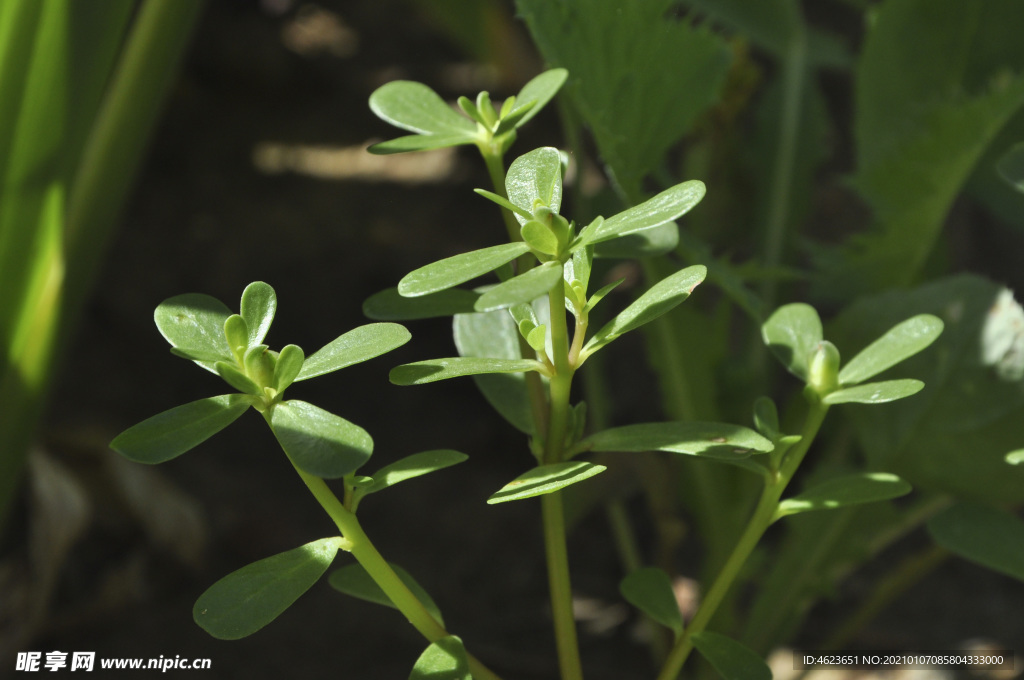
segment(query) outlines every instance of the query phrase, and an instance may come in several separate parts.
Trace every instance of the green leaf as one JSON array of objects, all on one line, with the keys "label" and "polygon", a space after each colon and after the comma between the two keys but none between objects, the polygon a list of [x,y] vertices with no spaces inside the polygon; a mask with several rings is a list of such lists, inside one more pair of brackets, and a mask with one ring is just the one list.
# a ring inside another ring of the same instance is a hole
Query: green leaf
[{"label": "green leaf", "polygon": [[492,504],[529,498],[554,492],[603,472],[607,467],[583,461],[570,461],[539,466],[521,475],[488,498],[487,503]]},{"label": "green leaf", "polygon": [[243,357],[249,346],[249,333],[247,325],[242,316],[234,314],[227,318],[224,327],[224,334],[228,344],[232,351],[235,358],[239,359]]},{"label": "green leaf", "polygon": [[474,192],[490,200],[503,208],[519,215],[528,221],[533,218],[532,213],[514,204],[506,198],[492,192],[477,188]]},{"label": "green leaf", "polygon": [[516,373],[541,369],[542,365],[537,360],[464,357],[455,357],[451,358],[435,359],[401,365],[391,370],[389,380],[396,385],[409,385],[424,384],[441,380],[470,375],[497,373]]},{"label": "green leaf", "polygon": [[[328,581],[331,587],[343,594],[373,603],[397,609],[391,600],[376,583],[361,564],[356,563],[343,566],[331,573]],[[427,610],[437,621],[443,625],[443,619],[440,611],[433,599],[415,580],[407,571],[397,565],[390,563],[388,564],[399,578],[424,606]]]},{"label": "green leaf", "polygon": [[679,229],[675,222],[669,222],[660,226],[633,233],[596,244],[593,248],[595,256],[601,258],[634,259],[660,256],[674,251],[678,245],[680,236]]},{"label": "green leaf", "polygon": [[899,379],[893,380],[862,384],[854,387],[840,389],[826,395],[823,400],[825,404],[855,403],[875,404],[889,402],[913,395],[922,390],[925,384],[921,381],[914,379]]},{"label": "green leaf", "polygon": [[275,367],[274,378],[274,385],[278,393],[282,392],[296,380],[304,364],[304,354],[301,348],[296,345],[289,344],[282,349],[277,360]]},{"label": "green leaf", "polygon": [[792,374],[806,381],[808,377],[809,362],[817,347],[823,341],[823,333],[820,318],[814,308],[804,303],[793,303],[778,308],[765,322],[762,327],[762,336],[769,349]]},{"label": "green leaf", "polygon": [[271,286],[261,281],[250,283],[244,290],[241,298],[240,312],[246,323],[249,333],[248,347],[262,344],[275,316],[277,305],[276,293]]},{"label": "green leaf", "polygon": [[1024,192],[1024,142],[1015,145],[1001,157],[997,165],[997,170],[1002,178],[1020,192]]},{"label": "green leaf", "polygon": [[664,225],[675,220],[697,205],[706,193],[705,185],[700,180],[692,180],[678,184],[663,191],[652,198],[612,217],[606,219],[593,231],[573,244],[572,251],[587,245],[595,244]]},{"label": "green leaf", "polygon": [[568,72],[564,69],[556,68],[545,71],[527,82],[516,96],[514,109],[506,115],[512,116],[522,107],[532,104],[528,112],[515,123],[515,127],[519,128],[530,120],[542,110],[545,105],[556,95],[568,77]]},{"label": "green leaf", "polygon": [[[154,313],[154,319],[159,331],[172,346],[188,352],[196,352],[204,355],[213,354],[225,361],[231,361],[232,355],[224,334],[224,325],[231,312],[222,302],[210,296],[202,294],[185,294],[172,297],[159,304]],[[197,364],[212,372],[217,372],[211,362],[196,360]]]},{"label": "green leaf", "polygon": [[492,271],[529,251],[529,246],[522,242],[515,242],[498,245],[453,256],[422,267],[408,274],[399,282],[398,290],[401,295],[408,297],[418,297],[450,288]]},{"label": "green leaf", "polygon": [[281,446],[294,464],[306,473],[328,479],[341,478],[356,471],[372,454],[373,442],[369,434],[360,427],[342,418],[304,401],[292,400],[275,404],[271,416],[270,425]]},{"label": "green leaf", "polygon": [[507,308],[520,303],[527,303],[547,293],[553,287],[561,282],[563,273],[562,265],[555,260],[530,269],[524,273],[507,280],[491,288],[481,295],[474,305],[477,312],[486,312]]},{"label": "green leaf", "polygon": [[707,269],[702,265],[695,265],[681,270],[657,283],[597,332],[586,344],[583,351],[584,357],[596,351],[622,335],[656,319],[683,302],[704,279]]},{"label": "green leaf", "polygon": [[220,579],[199,597],[193,608],[193,616],[196,623],[215,638],[227,640],[241,639],[256,632],[274,620],[320,579],[335,557],[343,540],[339,537],[331,537],[312,542],[295,549],[250,564]]},{"label": "green leaf", "polygon": [[522,239],[535,251],[546,255],[553,256],[558,254],[560,249],[560,245],[556,236],[552,230],[546,225],[540,221],[531,219],[522,226],[521,233]]},{"label": "green leaf", "polygon": [[1008,464],[1015,465],[1024,465],[1024,449],[1011,452],[1006,455],[1005,459]]},{"label": "green leaf", "polygon": [[372,486],[366,488],[365,494],[378,492],[401,482],[458,464],[468,459],[468,456],[458,451],[443,449],[422,452],[408,456],[384,467],[372,474],[373,482]]},{"label": "green leaf", "polygon": [[846,506],[877,502],[896,498],[910,493],[912,486],[897,476],[890,473],[875,472],[854,474],[831,479],[820,483],[794,497],[781,501],[775,515],[776,519],[803,512],[834,509]]},{"label": "green leaf", "polygon": [[669,576],[660,568],[649,567],[635,570],[626,576],[620,583],[620,592],[625,599],[655,621],[675,632],[676,636],[682,633],[683,623],[681,614]]},{"label": "green leaf", "polygon": [[772,680],[772,670],[757,653],[728,636],[705,630],[691,636],[694,646],[725,680]]},{"label": "green leaf", "polygon": [[411,339],[411,335],[405,327],[394,323],[375,323],[358,327],[340,336],[304,360],[300,371],[294,380],[301,381],[341,369],[376,357],[403,345]]},{"label": "green leaf", "polygon": [[431,643],[418,659],[410,675],[408,680],[472,680],[467,653],[460,638],[449,635]]},{"label": "green leaf", "polygon": [[242,395],[232,394],[203,399],[179,406],[147,419],[121,433],[109,444],[112,449],[136,462],[154,464],[172,459],[193,448],[232,423],[248,408],[249,403]]},{"label": "green leaf", "polygon": [[451,316],[474,311],[474,305],[479,295],[471,291],[455,288],[443,290],[438,292],[413,298],[403,297],[396,288],[389,288],[370,296],[363,304],[363,313],[369,318],[380,321],[394,321],[413,320]]},{"label": "green leaf", "polygon": [[771,439],[780,434],[780,427],[777,408],[773,400],[767,397],[762,396],[755,401],[754,408],[754,418],[755,426],[761,434]]},{"label": "green leaf", "polygon": [[753,453],[764,453],[772,451],[774,447],[770,440],[745,427],[723,423],[689,422],[674,421],[670,422],[637,424],[604,430],[593,435],[582,442],[581,447],[595,451],[639,452],[646,451],[662,451],[713,458],[723,460],[738,460],[746,458]]},{"label": "green leaf", "polygon": [[976,503],[960,502],[944,510],[928,521],[927,528],[934,541],[941,546],[971,561],[1024,582],[1024,521],[1009,512]]},{"label": "green leaf", "polygon": [[942,332],[943,324],[939,317],[925,314],[916,316],[898,324],[850,360],[839,372],[839,381],[843,386],[854,385],[874,376],[927,348]]},{"label": "green leaf", "polygon": [[215,365],[215,369],[220,377],[225,380],[228,384],[241,392],[253,395],[262,396],[263,390],[234,364],[222,361],[218,361]]},{"label": "green leaf", "polygon": [[475,143],[476,138],[463,133],[449,133],[447,134],[420,134],[404,136],[371,145],[367,148],[368,152],[378,155],[386,155],[410,152],[431,150]]},{"label": "green leaf", "polygon": [[[464,357],[488,357],[518,360],[522,358],[519,340],[519,332],[511,314],[503,310],[492,312],[455,315],[453,322],[453,336],[459,354]],[[475,374],[472,379],[494,409],[515,427],[524,433],[532,434],[534,427],[530,401],[526,385],[525,373]],[[538,322],[531,306],[522,304],[523,308],[528,309],[533,323]]]},{"label": "green leaf", "polygon": [[416,82],[399,80],[385,84],[372,93],[369,100],[370,108],[378,117],[392,125],[411,132],[426,135],[432,134],[461,135],[469,141],[475,141],[477,133],[476,125],[453,110],[439,95],[426,85]]},{"label": "green leaf", "polygon": [[[550,147],[542,147],[516,158],[509,167],[506,177],[506,191],[511,202],[526,212],[534,214],[535,203],[539,203],[557,214],[561,206],[562,190],[562,176],[561,155],[557,149]],[[527,220],[517,211],[515,215],[521,226]]]}]

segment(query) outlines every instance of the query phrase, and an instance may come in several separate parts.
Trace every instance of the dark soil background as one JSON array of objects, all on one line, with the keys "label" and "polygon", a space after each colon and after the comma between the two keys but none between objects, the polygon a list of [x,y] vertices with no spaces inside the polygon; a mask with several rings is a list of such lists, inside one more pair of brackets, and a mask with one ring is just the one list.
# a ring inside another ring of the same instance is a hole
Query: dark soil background
[{"label": "dark soil background", "polygon": [[[241,642],[215,641],[192,622],[192,602],[210,583],[244,564],[334,533],[334,528],[303,487],[255,413],[178,460],[146,471],[144,498],[124,501],[121,464],[110,460],[104,446],[119,430],[175,405],[225,391],[218,379],[171,355],[150,318],[160,300],[185,292],[207,292],[235,308],[244,285],[261,279],[276,287],[280,307],[268,340],[272,347],[296,343],[309,353],[365,320],[361,301],[418,266],[450,254],[494,243],[501,227],[493,207],[470,192],[489,183],[472,151],[463,149],[437,162],[451,164],[410,183],[392,176],[411,162],[402,156],[370,164],[362,176],[341,177],[366,162],[358,148],[395,132],[371,114],[366,99],[377,86],[395,78],[421,79],[449,98],[483,89],[506,97],[541,66],[528,52],[515,59],[515,74],[480,67],[412,7],[396,0],[326,2],[302,8],[287,1],[219,0],[208,5],[168,105],[74,348],[54,393],[45,437],[51,454],[90,481],[90,523],[63,565],[49,612],[24,650],[96,651],[99,657],[206,657],[213,662],[202,678],[405,678],[425,643],[393,610],[345,598],[320,582],[272,625]],[[377,442],[373,469],[412,452],[451,447],[471,454],[470,462],[365,501],[359,516],[385,556],[410,570],[441,606],[448,626],[479,657],[510,680],[553,678],[555,669],[537,503],[487,506],[484,499],[531,464],[524,438],[492,413],[468,379],[405,389],[388,384],[387,371],[398,363],[453,354],[448,322],[410,322],[414,342],[386,356],[292,388],[291,396],[310,400],[365,427]],[[954,560],[913,589],[860,640],[876,648],[937,649],[984,637],[1010,646],[1024,639],[1024,586]],[[588,679],[650,678],[647,650],[635,640],[633,618],[617,596],[618,561],[601,516],[585,519],[570,539],[576,594],[593,601],[591,621],[580,630]],[[515,149],[560,143],[557,121],[549,110],[530,129]],[[837,606],[815,616],[815,623],[834,621],[855,606],[868,581],[854,577]],[[6,545],[14,553],[27,533],[29,512],[22,506]],[[528,45],[521,26],[512,23],[513,35]],[[4,658],[0,677],[13,666]]]}]

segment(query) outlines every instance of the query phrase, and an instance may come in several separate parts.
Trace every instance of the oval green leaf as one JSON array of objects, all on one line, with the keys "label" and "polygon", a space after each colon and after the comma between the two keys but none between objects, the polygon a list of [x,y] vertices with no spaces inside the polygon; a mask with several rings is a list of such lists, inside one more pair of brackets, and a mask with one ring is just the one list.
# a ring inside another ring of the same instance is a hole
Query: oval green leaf
[{"label": "oval green leaf", "polygon": [[627,259],[636,259],[646,257],[654,257],[666,254],[675,250],[679,243],[680,237],[679,228],[675,222],[669,222],[659,226],[632,233],[610,240],[604,241],[593,246],[595,257],[604,258]]},{"label": "oval green leaf", "polygon": [[524,273],[507,280],[489,289],[479,297],[474,306],[477,312],[486,312],[508,308],[516,304],[527,303],[545,294],[561,282],[564,268],[556,261],[551,261],[530,269]]},{"label": "oval green leaf", "polygon": [[823,402],[827,404],[854,403],[877,404],[897,400],[915,394],[923,389],[924,385],[922,381],[914,379],[898,379],[900,380],[883,381],[863,384],[848,388],[840,389],[830,393],[824,397]]},{"label": "oval green leaf", "polygon": [[397,321],[444,317],[473,312],[475,303],[479,295],[474,292],[457,288],[448,289],[431,294],[412,298],[402,296],[396,288],[389,288],[373,295],[363,302],[363,312],[368,318],[380,321]]},{"label": "oval green leaf", "polygon": [[378,492],[401,482],[458,464],[468,459],[466,454],[453,450],[443,449],[422,452],[408,456],[384,467],[371,475],[375,482],[365,490],[366,494]]},{"label": "oval green leaf", "polygon": [[450,107],[439,95],[426,85],[417,82],[400,80],[388,83],[375,90],[370,96],[369,105],[374,114],[390,124],[405,130],[423,135],[432,134],[462,135],[471,140],[476,137],[476,125]]},{"label": "oval green leaf", "polygon": [[328,479],[341,478],[356,471],[372,454],[373,442],[369,434],[359,426],[320,408],[303,401],[292,400],[276,404],[273,408],[270,425],[281,446],[295,465],[306,473]]},{"label": "oval green leaf", "polygon": [[1006,511],[971,502],[959,502],[944,510],[928,521],[927,528],[934,541],[941,546],[971,561],[1024,582],[1024,521]]},{"label": "oval green leaf", "polygon": [[232,640],[243,638],[261,629],[280,615],[316,582],[328,568],[338,552],[342,538],[332,537],[312,542],[295,549],[250,564],[220,579],[199,597],[193,608],[193,616],[196,623],[217,639]]},{"label": "oval green leaf", "polygon": [[[154,313],[154,320],[160,333],[172,346],[189,352],[193,351],[204,356],[215,355],[221,360],[230,361],[232,355],[224,334],[224,325],[231,312],[222,302],[210,296],[202,294],[183,294],[168,299],[159,304]],[[213,363],[208,361],[196,361],[197,364],[216,374]]]},{"label": "oval green leaf", "polygon": [[[342,567],[332,572],[328,581],[331,587],[343,594],[373,603],[397,609],[393,602],[373,579],[361,564],[357,562]],[[435,602],[431,597],[406,570],[392,563],[388,563],[390,567],[405,585],[439,623],[444,623],[441,613]]]},{"label": "oval green leaf", "polygon": [[583,461],[571,461],[539,466],[521,475],[494,494],[486,501],[491,504],[523,499],[554,492],[603,472],[607,467]]},{"label": "oval green leaf", "polygon": [[462,376],[501,373],[517,373],[542,369],[542,364],[534,360],[466,357],[455,357],[429,360],[402,365],[392,369],[388,377],[392,383],[398,385],[418,385]]},{"label": "oval green leaf", "polygon": [[1006,463],[1013,465],[1024,465],[1024,449],[1020,449],[1009,453],[1005,456]]},{"label": "oval green leaf", "polygon": [[295,381],[301,381],[341,369],[376,357],[403,345],[411,339],[411,335],[405,327],[395,323],[375,323],[358,327],[340,336],[304,360]]},{"label": "oval green leaf", "polygon": [[431,643],[418,659],[410,675],[408,680],[472,680],[467,653],[460,638],[449,635]]},{"label": "oval green leaf", "polygon": [[573,250],[587,245],[599,243],[644,230],[655,228],[675,220],[697,205],[706,193],[705,185],[700,180],[691,180],[674,186],[658,194],[652,198],[632,208],[606,219],[595,229],[591,231],[573,245]]},{"label": "oval green leaf", "polygon": [[905,495],[912,490],[911,485],[894,474],[877,472],[847,475],[822,482],[792,498],[781,501],[775,514],[775,519],[803,512],[834,509],[846,506],[885,501]]},{"label": "oval green leaf", "polygon": [[111,442],[110,447],[131,460],[142,463],[155,464],[172,459],[193,448],[232,423],[248,408],[249,403],[242,395],[232,394],[203,399],[179,406],[149,418],[121,433]]},{"label": "oval green leaf", "polygon": [[637,424],[608,429],[593,435],[582,442],[581,448],[594,451],[624,452],[663,451],[688,455],[702,456],[723,460],[741,460],[752,454],[770,452],[774,448],[771,441],[754,431],[744,427],[727,423],[683,422],[670,422]]},{"label": "oval green leaf", "polygon": [[522,242],[515,242],[498,245],[457,255],[429,264],[408,274],[399,282],[398,290],[401,295],[408,297],[416,297],[438,292],[471,280],[492,271],[529,251],[529,246]]},{"label": "oval green leaf", "polygon": [[270,285],[260,281],[249,284],[243,291],[240,304],[240,314],[246,322],[249,334],[248,346],[254,346],[263,343],[275,316],[277,305],[276,293]]},{"label": "oval green leaf", "polygon": [[620,336],[656,319],[674,308],[688,298],[693,289],[704,280],[707,270],[703,265],[695,265],[681,270],[654,285],[618,315],[599,330],[586,344],[583,351],[584,357],[598,350]]},{"label": "oval green leaf", "polygon": [[274,371],[274,386],[278,393],[282,392],[296,380],[304,365],[304,354],[301,348],[296,345],[291,344],[282,348],[277,360]]},{"label": "oval green leaf", "polygon": [[231,386],[243,393],[260,396],[264,393],[261,388],[239,369],[236,364],[222,361],[218,361],[215,365],[215,369],[220,377]]},{"label": "oval green leaf", "polygon": [[[559,212],[562,196],[562,171],[561,156],[558,150],[552,147],[541,147],[516,158],[509,167],[506,177],[506,190],[509,200],[523,211],[532,215],[537,201],[555,213]],[[517,211],[515,215],[521,226],[527,220]]]},{"label": "oval green leaf", "polygon": [[404,136],[371,145],[367,148],[368,152],[378,155],[387,155],[400,153],[431,150],[475,143],[476,139],[475,135],[470,135],[464,132],[442,134],[419,134]]},{"label": "oval green leaf", "polygon": [[678,637],[683,631],[683,620],[670,578],[661,568],[648,567],[635,570],[626,576],[620,583],[620,592],[625,599],[655,621],[675,632]]},{"label": "oval green leaf", "polygon": [[804,303],[793,303],[778,308],[765,322],[762,327],[762,336],[769,349],[791,373],[803,380],[807,381],[810,358],[823,339],[822,323],[819,316],[814,308]]},{"label": "oval green leaf", "polygon": [[527,82],[516,96],[514,108],[505,117],[515,117],[517,110],[530,105],[530,110],[515,123],[516,128],[520,127],[530,120],[554,97],[565,82],[568,76],[568,70],[561,68],[555,68],[542,73]]},{"label": "oval green leaf", "polygon": [[844,386],[855,385],[882,372],[925,349],[934,342],[942,332],[944,325],[938,317],[928,314],[921,314],[899,323],[851,359],[839,372],[839,383]]},{"label": "oval green leaf", "polygon": [[695,647],[725,680],[772,680],[772,673],[768,665],[756,652],[727,636],[707,630],[694,634],[691,638]]},{"label": "oval green leaf", "polygon": [[780,429],[777,407],[773,400],[766,396],[762,396],[755,400],[754,407],[754,420],[755,426],[761,434],[773,440],[780,435]]},{"label": "oval green leaf", "polygon": [[224,334],[229,347],[232,351],[236,359],[243,357],[249,346],[249,332],[247,324],[241,315],[233,314],[226,319],[224,327]]}]

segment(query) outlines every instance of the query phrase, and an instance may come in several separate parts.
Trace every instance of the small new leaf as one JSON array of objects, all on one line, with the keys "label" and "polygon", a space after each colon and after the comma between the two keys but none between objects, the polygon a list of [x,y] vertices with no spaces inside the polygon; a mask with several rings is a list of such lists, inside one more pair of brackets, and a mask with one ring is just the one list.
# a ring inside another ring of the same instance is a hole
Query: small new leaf
[{"label": "small new leaf", "polygon": [[820,318],[814,308],[804,303],[793,303],[781,307],[774,312],[762,326],[762,336],[769,349],[790,372],[804,381],[808,379],[810,359],[823,339],[823,333]]},{"label": "small new leaf", "polygon": [[[527,213],[533,215],[537,204],[547,207],[552,212],[557,213],[560,208],[562,196],[562,167],[560,152],[552,147],[541,147],[517,158],[510,166],[506,178],[506,191],[510,201]],[[516,218],[522,226],[527,220],[517,210]]]},{"label": "small new leaf", "polygon": [[539,466],[521,475],[494,494],[486,502],[492,504],[523,499],[555,492],[567,486],[577,483],[604,471],[607,467],[583,461],[572,461]]},{"label": "small new leaf", "polygon": [[275,316],[277,305],[276,293],[271,286],[263,282],[253,282],[246,287],[242,294],[240,306],[240,314],[245,320],[249,334],[248,346],[260,345],[264,340]]},{"label": "small new leaf", "polygon": [[142,463],[155,464],[172,459],[193,448],[232,423],[248,408],[249,403],[242,395],[232,394],[203,399],[179,406],[152,417],[130,428],[119,435],[111,442],[110,447],[131,460]]},{"label": "small new leaf", "polygon": [[942,511],[927,522],[927,528],[934,541],[943,547],[971,561],[1024,582],[1024,521],[1007,511],[972,502],[961,501]]},{"label": "small new leaf", "polygon": [[264,395],[261,387],[254,382],[246,375],[233,363],[220,361],[215,364],[215,368],[218,374],[223,379],[231,386],[243,393],[259,396]]}]

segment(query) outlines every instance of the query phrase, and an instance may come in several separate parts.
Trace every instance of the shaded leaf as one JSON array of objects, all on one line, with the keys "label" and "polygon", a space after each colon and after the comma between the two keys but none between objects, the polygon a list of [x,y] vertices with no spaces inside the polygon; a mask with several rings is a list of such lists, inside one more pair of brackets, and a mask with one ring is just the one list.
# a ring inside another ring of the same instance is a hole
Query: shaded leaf
[{"label": "shaded leaf", "polygon": [[487,503],[492,504],[523,499],[554,492],[603,472],[607,467],[583,461],[570,461],[539,466],[521,475],[488,498]]},{"label": "shaded leaf", "polygon": [[769,349],[792,374],[806,381],[808,377],[809,362],[817,347],[823,340],[822,324],[816,310],[809,305],[802,303],[793,303],[778,308],[765,322],[762,327],[762,336]]},{"label": "shaded leaf", "polygon": [[781,501],[776,512],[776,519],[793,514],[818,510],[828,510],[846,506],[890,500],[910,493],[912,489],[908,483],[893,474],[875,472],[848,475],[821,482],[794,497]]},{"label": "shaded leaf", "polygon": [[363,304],[363,313],[369,318],[380,321],[397,321],[444,317],[473,312],[475,303],[479,295],[471,291],[457,288],[446,289],[438,292],[413,298],[402,296],[396,288],[389,288],[370,296]]},{"label": "shaded leaf", "polygon": [[1024,192],[1024,142],[1015,145],[1001,157],[997,165],[997,169],[1001,177],[1020,192]]},{"label": "shaded leaf", "polygon": [[507,308],[520,303],[527,303],[547,293],[553,287],[561,282],[563,273],[562,266],[555,260],[530,269],[524,273],[507,280],[489,289],[479,297],[474,306],[477,312],[486,312]]},{"label": "shaded leaf", "polygon": [[591,354],[623,334],[650,322],[668,312],[686,299],[697,285],[703,281],[706,274],[706,268],[702,265],[695,265],[681,270],[657,283],[591,337],[584,347],[583,356]]},{"label": "shaded leaf", "polygon": [[766,437],[773,438],[780,434],[780,427],[777,408],[773,400],[767,397],[762,396],[755,401],[754,408],[754,418],[755,426],[760,433]]},{"label": "shaded leaf", "polygon": [[215,368],[219,376],[226,381],[228,384],[241,392],[253,395],[262,396],[263,392],[259,385],[254,382],[233,363],[219,361],[215,364]]},{"label": "shaded leaf", "polygon": [[[360,563],[356,562],[342,567],[332,572],[328,581],[331,587],[344,594],[377,604],[398,609],[391,600],[377,584]],[[443,619],[440,611],[433,599],[429,595],[407,571],[397,565],[389,563],[390,567],[405,585],[416,597],[436,620],[443,625]]]},{"label": "shaded leaf", "polygon": [[[535,201],[546,207],[558,214],[561,205],[562,191],[562,173],[561,156],[558,150],[552,147],[541,147],[516,158],[511,164],[507,172],[505,185],[509,200],[516,206],[527,213],[534,214]],[[526,220],[517,210],[515,215],[520,224],[525,224]]]},{"label": "shaded leaf", "polygon": [[372,474],[373,484],[365,489],[366,494],[377,492],[404,481],[455,465],[468,459],[468,456],[458,451],[443,449],[422,452],[408,456],[384,467]]},{"label": "shaded leaf", "polygon": [[913,317],[895,326],[874,342],[851,359],[839,372],[839,380],[842,385],[855,385],[878,374],[928,347],[942,332],[943,324],[939,317],[925,314]]},{"label": "shaded leaf", "polygon": [[[185,294],[172,297],[159,304],[154,313],[154,320],[161,334],[173,347],[203,355],[214,355],[225,361],[230,361],[232,355],[224,334],[224,325],[231,312],[224,304],[215,298],[202,294]],[[212,372],[217,372],[211,362],[203,361],[195,361],[201,366]]]},{"label": "shaded leaf", "polygon": [[274,387],[279,393],[285,390],[292,382],[296,380],[302,369],[304,364],[304,354],[301,348],[296,345],[286,345],[280,352],[275,366],[274,377]]},{"label": "shaded leaf", "polygon": [[1006,511],[975,503],[960,502],[944,510],[927,522],[929,534],[941,546],[971,561],[1024,582],[1024,520]]},{"label": "shaded leaf", "polygon": [[301,369],[294,380],[300,381],[318,376],[369,360],[403,345],[411,339],[411,335],[405,327],[394,323],[375,323],[358,327],[340,336],[304,360]]},{"label": "shaded leaf", "polygon": [[598,243],[594,246],[594,257],[624,259],[633,259],[663,255],[675,250],[679,242],[679,229],[675,222],[669,222],[660,226],[633,233]]},{"label": "shaded leaf", "polygon": [[240,312],[246,323],[249,334],[248,346],[253,346],[261,344],[265,338],[275,316],[277,305],[276,293],[272,287],[266,283],[257,281],[250,284],[244,289],[241,299]]},{"label": "shaded leaf", "polygon": [[706,192],[705,184],[698,180],[691,180],[674,186],[635,206],[604,220],[600,225],[572,246],[573,250],[585,246],[599,243],[663,225],[674,221],[694,207],[704,196]]},{"label": "shaded leaf", "polygon": [[391,370],[389,380],[396,385],[408,385],[423,384],[462,376],[495,373],[516,373],[541,369],[542,365],[535,360],[464,357],[436,359],[401,365]]},{"label": "shaded leaf", "polygon": [[270,425],[281,446],[294,464],[306,473],[328,479],[341,478],[357,470],[372,454],[373,442],[369,434],[359,426],[331,413],[304,401],[291,400],[275,404],[271,416]]},{"label": "shaded leaf", "polygon": [[418,134],[404,136],[371,145],[367,148],[368,152],[379,155],[384,155],[420,151],[424,151],[474,143],[477,139],[464,133],[449,133],[447,134]]},{"label": "shaded leaf", "polygon": [[622,579],[619,588],[620,592],[625,599],[655,621],[675,632],[677,636],[681,634],[683,629],[682,617],[669,576],[661,568],[649,567],[635,570]]},{"label": "shaded leaf", "polygon": [[854,387],[840,389],[828,394],[823,398],[823,402],[827,404],[854,403],[876,404],[890,402],[916,394],[924,388],[924,382],[914,379],[899,379],[893,380],[862,384]]},{"label": "shaded leaf", "polygon": [[695,647],[725,680],[772,680],[772,670],[757,653],[728,636],[706,630],[695,634],[691,638]]},{"label": "shaded leaf", "polygon": [[430,644],[418,659],[410,675],[408,680],[472,680],[469,668],[468,657],[461,639],[455,636],[446,636]]},{"label": "shaded leaf", "polygon": [[249,407],[249,402],[242,395],[232,394],[198,400],[169,410],[147,419],[121,433],[111,442],[110,447],[133,461],[150,464],[160,463],[172,459],[193,448],[232,423]]},{"label": "shaded leaf", "polygon": [[369,106],[375,115],[394,126],[416,133],[427,135],[432,134],[463,135],[470,140],[475,139],[477,130],[474,123],[456,112],[434,91],[422,83],[398,80],[383,85],[372,93],[369,100]]},{"label": "shaded leaf", "polygon": [[199,597],[193,608],[193,616],[196,623],[215,638],[229,640],[240,639],[258,631],[279,616],[320,578],[334,560],[341,543],[340,537],[331,537],[312,542],[298,548],[252,563],[220,579]]},{"label": "shaded leaf", "polygon": [[750,429],[741,426],[723,423],[689,422],[674,421],[659,423],[643,423],[608,429],[592,435],[581,443],[587,450],[628,452],[661,451],[723,459],[745,459],[753,453],[764,453],[772,451],[774,447],[771,441]]},{"label": "shaded leaf", "polygon": [[450,288],[488,273],[529,251],[529,246],[522,242],[515,242],[498,245],[457,255],[429,264],[408,274],[399,282],[398,290],[401,295],[408,297],[418,297]]}]

